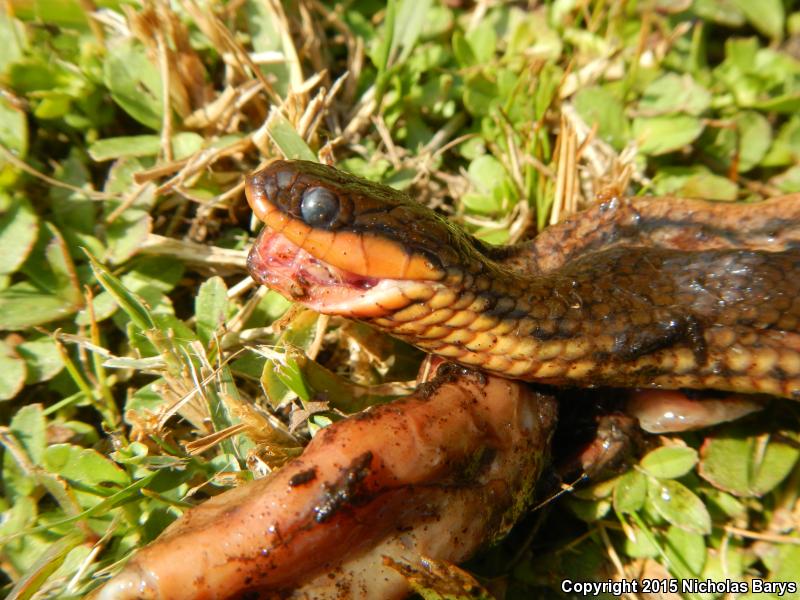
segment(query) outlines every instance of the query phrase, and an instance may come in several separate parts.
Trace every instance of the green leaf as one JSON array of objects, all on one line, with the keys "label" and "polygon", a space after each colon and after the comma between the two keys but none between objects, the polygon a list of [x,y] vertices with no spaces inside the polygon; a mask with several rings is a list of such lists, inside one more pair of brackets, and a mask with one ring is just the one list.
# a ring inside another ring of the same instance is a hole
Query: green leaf
[{"label": "green leaf", "polygon": [[[756,68],[756,59],[759,49],[759,45],[758,41],[755,37],[743,38],[728,38],[725,42],[725,63],[730,63],[738,71],[737,75],[744,73],[752,73]],[[731,0],[735,2],[738,0]]]},{"label": "green leaf", "polygon": [[[118,160],[112,165],[102,190],[109,194],[122,196],[129,192],[132,187],[136,185],[135,178],[136,174],[152,165],[152,160],[142,159],[134,157],[126,157]],[[152,209],[155,205],[154,190],[155,186],[146,186],[136,198],[132,206],[143,209]],[[120,201],[113,199],[103,205],[105,217],[116,210]]]},{"label": "green leaf", "polygon": [[[88,16],[80,3],[76,0],[37,0],[33,2],[21,2],[15,5],[15,12],[19,18],[26,20],[37,20],[42,19],[46,16],[47,22],[59,27],[70,29],[86,29]],[[109,6],[108,0],[102,0],[98,6]]]},{"label": "green leaf", "polygon": [[699,575],[705,566],[706,558],[706,544],[703,536],[697,533],[687,531],[672,525],[667,532],[665,540],[665,548],[666,554],[672,564],[679,560],[684,564],[692,574]]},{"label": "green leaf", "polygon": [[503,192],[506,188],[508,183],[508,174],[502,165],[493,155],[482,155],[470,162],[468,169],[468,175],[472,184],[477,190],[466,194],[462,197],[462,204],[471,211],[483,214],[494,214],[500,212],[503,208],[503,200],[507,198]]},{"label": "green leaf", "polygon": [[150,129],[159,130],[162,122],[162,84],[158,69],[149,61],[145,49],[130,37],[123,42],[110,47],[103,66],[104,81],[116,103],[132,117]]},{"label": "green leaf", "polygon": [[41,465],[46,447],[46,422],[40,404],[29,404],[19,409],[12,419],[9,427],[17,440],[26,452],[31,462],[36,465]]},{"label": "green leaf", "polygon": [[[155,381],[138,389],[128,397],[125,406],[125,414],[127,421],[130,417],[130,413],[140,413],[145,416],[148,413],[157,414],[158,411],[170,403],[163,395],[158,392],[158,387],[165,384],[162,379],[156,379]],[[141,448],[143,452],[143,456],[147,454],[147,450],[146,446],[135,446],[136,442],[133,442],[129,448]],[[117,462],[127,462],[118,457],[114,457]]]},{"label": "green leaf", "polygon": [[677,527],[687,531],[705,535],[711,532],[711,521],[710,516],[702,500],[684,485],[674,480],[667,480],[649,479],[648,484],[648,500],[653,509],[668,522]]},{"label": "green leaf", "polygon": [[732,181],[724,177],[714,174],[707,168],[703,166],[695,166],[691,167],[663,167],[653,179],[652,192],[658,195],[672,195],[691,198],[700,198],[708,200],[732,201],[737,199],[739,191],[737,185]]},{"label": "green leaf", "polygon": [[639,110],[648,116],[662,115],[676,113],[685,113],[696,116],[704,112],[709,106],[711,102],[711,94],[703,87],[697,84],[690,74],[679,75],[675,73],[668,73],[649,84],[645,89],[639,105]]},{"label": "green leaf", "polygon": [[302,367],[299,363],[298,350],[308,351],[317,336],[319,315],[312,311],[307,310],[299,313],[287,324],[276,345],[279,354],[265,363],[261,378],[261,383],[270,402],[274,407],[280,406],[293,395],[298,396],[302,401],[307,402],[311,399],[312,394],[306,383]]},{"label": "green leaf", "polygon": [[292,303],[275,291],[270,290],[263,298],[255,310],[252,317],[248,321],[248,325],[255,324],[261,325],[271,323],[282,316],[292,305]]},{"label": "green leaf", "polygon": [[377,70],[375,81],[377,105],[380,105],[387,83],[392,49],[395,45],[394,37],[396,33],[395,25],[397,12],[397,6],[398,0],[387,0],[386,9],[383,25],[377,39],[377,44],[371,55],[372,60]]},{"label": "green leaf", "polygon": [[612,505],[608,500],[588,501],[570,497],[567,502],[570,509],[578,518],[585,522],[590,523],[597,521],[607,515]]},{"label": "green leaf", "polygon": [[800,456],[800,451],[794,446],[770,439],[769,435],[749,436],[737,425],[731,425],[706,440],[701,449],[701,458],[698,471],[701,476],[718,488],[740,497],[758,497],[775,488],[791,471]]},{"label": "green leaf", "polygon": [[737,7],[734,0],[694,0],[691,9],[698,17],[712,21],[733,28],[741,27],[745,22],[744,14]]},{"label": "green leaf", "polygon": [[681,477],[691,471],[697,462],[698,458],[697,451],[690,447],[672,446],[665,446],[656,449],[650,452],[642,459],[640,463],[643,469],[649,474],[657,478],[674,479]]},{"label": "green leaf", "polygon": [[277,110],[273,109],[268,122],[267,131],[271,139],[278,147],[286,158],[291,159],[297,159],[318,162],[316,156],[288,120],[282,115]]},{"label": "green leaf", "polygon": [[48,222],[45,228],[39,234],[38,244],[21,269],[31,281],[23,281],[0,291],[0,329],[18,330],[27,327],[65,318],[81,308],[83,300],[76,271],[67,247],[57,228]]},{"label": "green leaf", "polygon": [[57,85],[59,72],[57,67],[37,57],[27,56],[21,60],[11,64],[8,73],[8,79],[11,85],[18,93],[45,92],[54,89]]},{"label": "green leaf", "polygon": [[761,162],[762,166],[772,167],[793,165],[800,162],[800,117],[796,115],[792,115],[780,128],[776,137]]},{"label": "green leaf", "polygon": [[30,202],[25,197],[18,197],[14,199],[0,192],[0,248],[13,248],[14,252],[0,252],[0,275],[13,274],[23,263],[33,248],[38,236],[38,219]]},{"label": "green leaf", "polygon": [[270,404],[276,409],[280,407],[292,396],[297,396],[302,402],[307,403],[312,399],[312,395],[306,384],[303,371],[291,349],[286,349],[281,356],[278,356],[267,361],[264,366],[261,382]]},{"label": "green leaf", "polygon": [[0,400],[8,400],[14,397],[22,388],[25,383],[27,372],[25,361],[20,357],[12,346],[5,341],[0,340]]},{"label": "green leaf", "polygon": [[43,465],[45,469],[70,481],[79,482],[94,486],[104,483],[113,483],[124,486],[130,483],[129,478],[125,472],[107,458],[94,450],[63,443],[49,445],[45,450]]},{"label": "green leaf", "polygon": [[739,172],[746,172],[758,165],[765,155],[772,143],[772,128],[766,117],[756,111],[744,111],[736,116],[734,121],[738,130],[739,140]]},{"label": "green leaf", "polygon": [[[109,217],[114,213],[115,219],[104,227],[107,247],[104,260],[113,264],[119,264],[129,259],[138,252],[152,229],[152,220],[150,212],[155,203],[155,186],[150,184],[139,190],[134,202],[122,212],[117,214],[123,202],[114,200],[104,203],[103,210],[104,217]],[[145,168],[143,162],[136,158],[128,157],[119,160],[113,164],[106,181],[105,192],[112,194],[126,194],[135,183],[133,179],[135,173]]]},{"label": "green leaf", "polygon": [[731,519],[736,519],[740,520],[745,518],[747,514],[747,509],[744,503],[732,495],[715,488],[704,490],[704,496],[708,507],[726,516]]},{"label": "green leaf", "polygon": [[723,547],[719,550],[709,549],[707,552],[707,559],[700,577],[704,580],[709,578],[713,581],[723,581],[727,578],[734,580],[741,580],[744,572],[744,563],[746,559],[746,554],[738,541],[735,537],[731,537]]},{"label": "green leaf", "polygon": [[[0,144],[6,149],[12,152],[17,158],[22,159],[27,155],[28,147],[28,132],[27,119],[24,111],[15,107],[4,97],[0,95]],[[0,154],[0,168],[6,163]]]},{"label": "green leaf", "polygon": [[47,546],[44,551],[28,569],[23,576],[16,581],[8,596],[9,600],[26,600],[33,597],[37,591],[44,587],[48,578],[62,563],[70,551],[84,541],[84,534],[79,531],[72,531]]},{"label": "green leaf", "polygon": [[120,278],[122,285],[131,292],[137,294],[148,303],[150,310],[154,313],[173,314],[170,298],[165,295],[172,291],[179,282],[185,271],[185,265],[180,261],[174,261],[162,256],[147,257],[143,256],[132,262],[130,270]]},{"label": "green leaf", "polygon": [[490,80],[482,74],[479,73],[468,77],[465,81],[465,88],[463,100],[465,106],[470,113],[476,117],[488,115],[492,107],[501,103],[498,97],[498,89],[496,83]]},{"label": "green leaf", "polygon": [[[3,51],[0,55],[0,75],[6,74],[10,65],[20,60],[27,49],[28,43],[26,35],[26,31],[23,23],[17,19],[11,17],[9,12],[4,11],[0,13],[0,39],[3,40]],[[5,142],[0,133],[0,144]],[[0,106],[4,100],[0,97]]]},{"label": "green leaf", "polygon": [[49,380],[61,371],[63,367],[63,361],[53,338],[45,335],[32,338],[17,345],[16,351],[26,364],[27,372],[26,381],[27,385]]},{"label": "green leaf", "polygon": [[174,157],[177,160],[189,157],[201,150],[206,143],[204,138],[195,132],[180,132],[171,137],[171,144]]},{"label": "green leaf", "polygon": [[[46,233],[50,234],[44,250],[45,257],[52,279],[46,282],[47,289],[53,291],[58,296],[72,303],[76,308],[82,304],[83,300],[75,267],[68,248],[59,230],[52,224],[46,222]],[[32,272],[26,268],[26,272],[30,277]]]},{"label": "green leaf", "polygon": [[606,87],[590,86],[579,90],[574,97],[575,108],[590,128],[596,123],[598,127],[598,136],[617,150],[624,148],[630,137],[630,127],[624,113],[624,107],[619,98]]},{"label": "green leaf", "polygon": [[753,102],[751,107],[763,111],[769,111],[792,115],[800,111],[800,93],[795,93],[797,92],[775,96],[764,100]]},{"label": "green leaf", "polygon": [[771,182],[779,188],[784,193],[795,193],[800,192],[800,164],[787,170],[771,179]]},{"label": "green leaf", "polygon": [[308,392],[309,397],[328,402],[330,406],[347,414],[352,414],[371,406],[388,402],[398,398],[398,394],[384,394],[376,393],[372,388],[353,383],[327,369],[315,361],[311,360],[304,354],[295,350],[289,349],[287,353],[295,362],[302,375],[303,383],[302,392]]},{"label": "green leaf", "polygon": [[477,64],[477,59],[470,44],[460,30],[458,30],[453,33],[452,43],[454,55],[460,66],[465,67],[469,67]]},{"label": "green leaf", "polygon": [[357,176],[374,181],[382,181],[387,177],[392,165],[387,159],[380,159],[367,161],[359,157],[353,157],[341,160],[338,164],[338,167]]},{"label": "green leaf", "polygon": [[636,118],[633,123],[633,133],[639,145],[639,150],[642,154],[654,156],[664,154],[678,150],[686,146],[695,140],[703,130],[704,126],[701,120],[687,115],[674,115],[675,116],[643,117]]},{"label": "green leaf", "polygon": [[133,207],[127,209],[110,224],[105,227],[106,239],[108,246],[105,258],[109,263],[115,265],[123,263],[132,257],[140,250],[152,229],[152,218],[146,210]]},{"label": "green leaf", "polygon": [[[105,291],[103,291],[93,296],[92,301],[93,314],[94,320],[98,323],[112,316],[117,311],[118,306],[112,295]],[[85,308],[78,313],[75,319],[76,325],[89,325],[92,321],[89,315],[89,311]]]},{"label": "green leaf", "polygon": [[617,479],[613,494],[613,505],[615,510],[619,513],[630,513],[640,510],[647,496],[647,478],[636,469],[631,469]]},{"label": "green leaf", "polygon": [[[466,36],[466,40],[469,44],[477,64],[481,64],[486,65],[492,61],[497,50],[497,37],[492,23],[487,20],[483,20],[476,27],[467,32]],[[413,2],[407,2],[409,5]]]},{"label": "green leaf", "polygon": [[126,312],[136,326],[140,329],[145,331],[155,328],[155,323],[152,318],[150,312],[138,297],[127,290],[117,278],[112,275],[106,268],[94,259],[94,257],[87,253],[89,259],[93,270],[98,281],[115,299],[122,309]]},{"label": "green leaf", "polygon": [[64,234],[71,248],[78,246],[81,235],[88,236],[94,234],[97,228],[97,202],[90,199],[82,190],[92,188],[91,175],[85,162],[85,157],[81,156],[76,152],[71,152],[67,159],[58,164],[54,174],[57,179],[79,189],[73,190],[55,186],[49,190],[49,198],[54,222]]},{"label": "green leaf", "polygon": [[624,543],[624,551],[626,555],[632,558],[657,558],[660,554],[659,547],[656,540],[652,534],[634,526],[630,529],[631,536],[626,535]]},{"label": "green leaf", "polygon": [[772,143],[772,129],[768,120],[762,115],[755,111],[741,111],[731,121],[730,126],[718,128],[713,134],[711,129],[705,130],[702,140],[710,138],[713,142],[704,145],[704,150],[710,153],[722,164],[725,169],[729,169],[735,165],[739,172],[744,173],[751,170],[761,162]]},{"label": "green leaf", "polygon": [[515,10],[511,13],[513,22],[506,52],[506,58],[522,58],[525,65],[527,61],[534,60],[545,62],[554,65],[561,55],[564,43],[559,32],[552,28],[548,22],[547,11],[543,10]]},{"label": "green leaf", "polygon": [[433,0],[398,0],[397,14],[394,23],[394,34],[392,38],[392,47],[389,55],[397,54],[396,64],[402,64],[412,53],[429,17]]},{"label": "green leaf", "polygon": [[74,313],[78,308],[75,304],[63,298],[43,291],[27,282],[22,282],[0,291],[0,330],[9,330],[14,331],[63,319]]},{"label": "green leaf", "polygon": [[[794,582],[797,586],[797,573],[800,572],[800,545],[794,544],[781,544],[777,546],[777,552],[771,553],[763,559],[766,563],[770,571],[768,579],[775,582]],[[753,598],[763,597],[763,594],[753,594]],[[797,593],[791,595],[796,599]],[[785,594],[784,598],[791,597]],[[777,592],[773,597],[778,596]]]},{"label": "green leaf", "polygon": [[228,306],[227,289],[221,277],[213,277],[201,284],[195,303],[196,328],[198,336],[203,343],[208,347],[215,333],[225,321]]},{"label": "green leaf", "polygon": [[758,0],[758,2],[754,2],[750,0],[732,0],[737,7],[745,16],[750,23],[759,31],[765,35],[774,39],[780,39],[783,35],[785,16],[784,7],[781,0]]},{"label": "green leaf", "polygon": [[161,146],[161,137],[156,135],[140,135],[138,136],[124,136],[101,139],[96,141],[89,146],[88,151],[93,160],[97,162],[114,159],[122,157],[153,156],[159,153]]},{"label": "green leaf", "polygon": [[42,92],[40,101],[34,111],[34,116],[42,120],[53,120],[62,118],[71,110],[71,100],[70,96],[62,92],[54,91]]},{"label": "green leaf", "polygon": [[[140,135],[136,136],[122,136],[102,139],[94,142],[89,146],[88,150],[93,160],[98,162],[127,157],[138,157],[157,156],[161,150],[161,136],[153,135]],[[172,150],[175,159],[179,160],[193,154],[202,148],[205,142],[203,137],[193,132],[181,132],[171,137]]]}]

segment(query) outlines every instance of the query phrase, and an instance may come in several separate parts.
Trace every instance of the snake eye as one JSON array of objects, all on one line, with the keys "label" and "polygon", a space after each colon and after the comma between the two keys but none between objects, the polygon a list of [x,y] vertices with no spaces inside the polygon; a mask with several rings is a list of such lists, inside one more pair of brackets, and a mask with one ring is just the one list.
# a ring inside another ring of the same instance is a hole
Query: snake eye
[{"label": "snake eye", "polygon": [[323,227],[331,225],[339,214],[339,201],[336,195],[328,189],[321,187],[312,187],[305,190],[302,195],[300,210],[303,220],[309,225],[313,227]]}]

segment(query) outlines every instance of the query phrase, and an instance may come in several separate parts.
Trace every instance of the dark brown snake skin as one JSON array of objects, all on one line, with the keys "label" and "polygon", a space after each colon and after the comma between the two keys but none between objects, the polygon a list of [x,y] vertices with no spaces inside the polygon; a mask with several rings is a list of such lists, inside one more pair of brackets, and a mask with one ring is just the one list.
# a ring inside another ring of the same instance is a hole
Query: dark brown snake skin
[{"label": "dark brown snake skin", "polygon": [[[298,161],[277,161],[248,179],[248,197],[257,214],[269,205],[293,221],[302,219],[299,204],[308,190],[321,187],[333,192],[339,204],[337,219],[325,228],[343,240],[342,232],[379,238],[425,260],[434,276],[397,287],[397,297],[376,315],[359,318],[432,353],[509,377],[546,383],[679,388],[708,388],[800,398],[800,194],[777,198],[758,204],[731,205],[670,198],[609,198],[526,243],[505,247],[489,247],[401,193],[318,164]],[[266,282],[268,267],[257,240],[250,258],[250,270],[256,280]],[[379,259],[364,254],[367,267]]]}]

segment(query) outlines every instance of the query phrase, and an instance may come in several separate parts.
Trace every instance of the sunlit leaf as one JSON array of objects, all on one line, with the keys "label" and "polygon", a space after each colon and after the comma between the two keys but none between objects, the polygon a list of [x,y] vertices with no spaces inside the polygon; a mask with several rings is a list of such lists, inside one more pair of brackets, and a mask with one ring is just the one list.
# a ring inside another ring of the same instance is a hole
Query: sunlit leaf
[{"label": "sunlit leaf", "polygon": [[131,39],[117,44],[110,48],[104,64],[104,80],[114,99],[130,116],[151,129],[158,130],[162,119],[162,85],[158,70],[149,60],[143,47]]},{"label": "sunlit leaf", "polygon": [[613,505],[615,510],[621,513],[625,513],[638,511],[642,506],[646,498],[647,492],[647,478],[637,470],[632,469],[617,479],[613,494]]},{"label": "sunlit leaf", "polygon": [[698,460],[697,453],[693,448],[677,446],[665,446],[652,451],[645,456],[640,462],[643,469],[649,474],[657,478],[675,479],[684,475],[693,469]]},{"label": "sunlit leaf", "polygon": [[32,249],[37,238],[39,224],[38,219],[30,202],[24,197],[13,199],[0,192],[0,248],[14,249],[14,251],[0,252],[0,274],[7,274],[14,273],[24,261]]},{"label": "sunlit leaf", "polygon": [[268,132],[271,138],[281,151],[286,158],[307,160],[316,162],[317,158],[300,135],[283,115],[276,111],[271,114],[268,126]]},{"label": "sunlit leaf", "polygon": [[793,445],[770,439],[768,435],[755,436],[749,435],[737,425],[732,425],[705,441],[701,453],[701,458],[698,471],[700,475],[717,487],[740,497],[760,496],[774,488],[789,474],[800,456],[800,451]]},{"label": "sunlit leaf", "polygon": [[652,155],[659,155],[678,150],[693,142],[703,130],[704,126],[700,119],[686,115],[675,115],[671,116],[649,117],[640,117],[633,120],[633,135],[639,143],[639,149],[643,154]]},{"label": "sunlit leaf", "polygon": [[760,0],[756,4],[747,0],[732,0],[738,9],[742,11],[749,22],[762,33],[773,38],[778,38],[782,37],[783,33],[785,13],[783,3],[779,0]]},{"label": "sunlit leaf", "polygon": [[701,499],[684,485],[674,480],[661,480],[651,479],[648,483],[648,499],[655,511],[671,524],[679,528],[704,535],[709,533],[711,529],[711,522],[709,514]]},{"label": "sunlit leaf", "polygon": [[214,334],[225,320],[228,303],[227,290],[223,280],[217,276],[208,280],[201,285],[195,303],[195,310],[198,336],[207,347]]},{"label": "sunlit leaf", "polygon": [[26,380],[27,370],[25,362],[7,341],[0,340],[0,400],[7,400],[13,398],[22,388]]}]

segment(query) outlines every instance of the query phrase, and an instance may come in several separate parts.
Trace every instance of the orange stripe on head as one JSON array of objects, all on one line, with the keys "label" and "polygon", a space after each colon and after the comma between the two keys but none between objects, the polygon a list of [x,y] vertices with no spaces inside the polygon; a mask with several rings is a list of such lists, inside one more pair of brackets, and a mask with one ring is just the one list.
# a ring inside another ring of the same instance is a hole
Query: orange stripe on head
[{"label": "orange stripe on head", "polygon": [[325,255],[318,258],[340,269],[362,276],[382,276],[378,274],[368,273],[367,263],[363,248],[361,244],[361,235],[352,232],[342,231],[337,232],[332,232],[332,242],[328,250]]},{"label": "orange stripe on head", "polygon": [[289,216],[274,207],[271,207],[271,211],[263,217],[260,217],[264,224],[272,230],[280,234],[292,220]]},{"label": "orange stripe on head", "polygon": [[402,276],[410,259],[409,255],[395,242],[372,235],[363,234],[363,244],[368,266],[371,272],[376,273],[378,277],[385,277],[398,278]]},{"label": "orange stripe on head", "polygon": [[330,249],[334,241],[333,232],[324,230],[312,229],[307,236],[303,249],[310,253],[313,256],[318,258],[326,255]]},{"label": "orange stripe on head", "polygon": [[441,279],[443,273],[421,255],[409,254],[400,243],[384,238],[364,233],[363,242],[370,271],[374,276],[401,279],[436,280]]},{"label": "orange stripe on head", "polygon": [[421,280],[436,280],[441,279],[443,275],[442,271],[436,268],[428,259],[418,255],[413,255],[402,278],[406,279]]},{"label": "orange stripe on head", "polygon": [[284,236],[299,247],[304,248],[306,240],[311,232],[311,228],[300,220],[290,218],[281,232]]},{"label": "orange stripe on head", "polygon": [[288,218],[282,232],[289,240],[316,258],[337,268],[359,276],[382,278],[439,280],[443,274],[422,256],[409,255],[399,243],[370,234],[365,234],[348,231],[330,231],[311,228],[300,220]]}]

